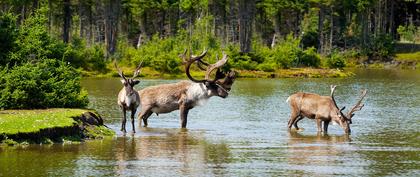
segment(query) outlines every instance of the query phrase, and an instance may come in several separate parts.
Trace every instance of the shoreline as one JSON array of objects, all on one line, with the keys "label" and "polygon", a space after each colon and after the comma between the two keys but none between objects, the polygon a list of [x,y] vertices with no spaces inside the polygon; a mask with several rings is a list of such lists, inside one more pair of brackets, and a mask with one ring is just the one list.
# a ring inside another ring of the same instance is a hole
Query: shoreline
[{"label": "shoreline", "polygon": [[[306,67],[308,68],[299,68],[281,69],[271,72],[260,71],[252,70],[235,70],[238,74],[237,78],[332,78],[349,77],[354,76],[354,73],[348,70],[347,68],[343,69],[316,68]],[[150,67],[146,67],[141,69],[141,73],[139,77],[147,79],[188,79],[183,72],[173,74],[167,73],[161,73],[150,68]],[[118,73],[113,70],[109,70],[108,72],[102,73],[86,71],[81,71],[83,77],[94,78],[106,78],[119,77]],[[192,71],[191,75],[195,77],[204,77],[205,72],[197,71]],[[130,73],[135,68],[127,67],[120,67],[124,73]]]},{"label": "shoreline", "polygon": [[0,111],[0,145],[37,144],[68,143],[74,143],[81,142],[88,139],[101,139],[110,136],[114,136],[115,132],[104,125],[101,116],[93,110],[83,109],[55,108],[51,109],[18,110],[4,110]]}]

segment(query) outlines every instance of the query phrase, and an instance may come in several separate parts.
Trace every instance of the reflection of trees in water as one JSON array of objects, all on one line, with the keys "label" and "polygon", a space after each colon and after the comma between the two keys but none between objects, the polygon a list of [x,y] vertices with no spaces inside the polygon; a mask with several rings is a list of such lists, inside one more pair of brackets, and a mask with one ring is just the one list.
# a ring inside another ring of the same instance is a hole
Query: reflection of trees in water
[{"label": "reflection of trees in water", "polygon": [[251,79],[247,80],[237,80],[233,86],[233,93],[237,96],[245,96],[246,98],[251,97],[267,97],[272,95],[277,91],[279,86],[281,83],[271,79]]},{"label": "reflection of trees in water", "polygon": [[51,145],[31,145],[27,146],[7,147],[0,147],[0,176],[76,176],[72,170],[62,170],[65,169],[73,169],[77,168],[77,164],[75,162],[80,154],[80,145],[69,145],[53,144]]},{"label": "reflection of trees in water", "polygon": [[[158,173],[165,176],[177,174],[178,175],[186,175],[199,176],[205,174],[224,174],[224,164],[229,162],[230,156],[229,147],[225,144],[214,144],[206,141],[200,138],[194,137],[194,135],[186,130],[174,131],[174,129],[158,129],[146,128],[146,133],[159,133],[159,136],[143,136],[131,138],[119,138],[114,145],[115,152],[114,154],[117,161],[117,165],[115,168],[117,174],[125,174],[129,168],[133,169],[137,169],[137,171],[146,174],[153,174]],[[126,163],[130,160],[132,163]]]},{"label": "reflection of trees in water", "polygon": [[336,145],[342,143],[351,141],[349,135],[333,136],[328,135],[320,133],[316,135],[304,135],[297,132],[291,131],[289,134],[287,153],[287,159],[290,165],[291,165],[290,169],[296,172],[298,174],[304,173],[324,174],[322,173],[330,174],[334,174],[334,170],[339,170],[335,169],[329,169],[333,166],[336,167],[340,165],[344,151],[345,150]]},{"label": "reflection of trees in water", "polygon": [[377,132],[370,134],[358,137],[358,140],[362,142],[369,142],[356,151],[364,160],[368,162],[367,169],[372,176],[419,176],[420,158],[420,132],[404,132],[385,130],[377,130]]}]

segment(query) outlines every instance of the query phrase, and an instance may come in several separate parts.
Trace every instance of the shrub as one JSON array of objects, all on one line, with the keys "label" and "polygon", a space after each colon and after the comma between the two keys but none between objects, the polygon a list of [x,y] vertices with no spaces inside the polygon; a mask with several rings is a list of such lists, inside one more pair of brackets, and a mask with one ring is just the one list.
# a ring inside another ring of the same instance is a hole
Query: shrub
[{"label": "shrub", "polygon": [[6,67],[0,70],[1,77],[0,80],[0,108],[5,109],[25,109],[42,108],[65,107],[73,108],[80,107],[85,107],[88,103],[87,92],[83,90],[80,85],[80,77],[78,72],[71,66],[59,61],[51,59],[46,59],[36,63],[27,63],[20,66],[15,66],[11,68]]},{"label": "shrub", "polygon": [[257,68],[258,62],[256,61],[254,61],[257,57],[251,53],[241,53],[238,46],[230,46],[228,47],[228,51],[227,53],[230,59],[230,66],[234,68],[246,70],[256,70]]},{"label": "shrub", "polygon": [[313,47],[311,47],[299,53],[300,55],[298,56],[299,60],[299,64],[298,65],[313,67],[319,67],[320,65],[320,58],[316,51],[317,50]]},{"label": "shrub", "polygon": [[394,41],[390,35],[384,34],[380,34],[382,35],[378,35],[371,40],[362,50],[364,55],[366,55],[371,59],[378,59],[382,60],[384,59],[388,59],[395,54],[395,45]]},{"label": "shrub", "polygon": [[345,67],[345,61],[343,57],[339,52],[335,51],[333,51],[328,57],[326,62],[328,67],[331,68],[341,68]]},{"label": "shrub", "polygon": [[312,47],[318,48],[318,32],[314,31],[307,31],[309,32],[305,32],[302,37],[301,42],[301,44],[304,50],[305,49]]},{"label": "shrub", "polygon": [[275,63],[262,63],[257,66],[257,70],[259,70],[267,72],[271,72],[275,71],[275,70],[277,67]]},{"label": "shrub", "polygon": [[76,37],[73,37],[70,44],[68,44],[63,55],[63,60],[68,62],[74,67],[79,68],[83,68],[84,70],[93,71],[93,70],[102,72],[106,71],[106,63],[104,59],[104,52],[100,45],[94,45],[90,47],[87,47],[85,42],[84,40],[80,38],[75,36]]},{"label": "shrub", "polygon": [[293,66],[296,66],[298,63],[299,52],[301,52],[301,50],[299,47],[300,40],[298,39],[293,38],[293,34],[289,34],[284,41],[283,41],[272,49],[272,53],[268,56],[268,60],[270,60],[276,63],[279,68],[289,68]]},{"label": "shrub", "polygon": [[17,48],[15,52],[10,55],[10,60],[15,64],[25,63],[30,60],[39,60],[47,58],[54,59],[59,59],[61,60],[65,52],[66,46],[61,40],[53,38],[48,34],[47,26],[43,25],[47,23],[47,19],[45,15],[46,11],[45,7],[37,10],[35,14],[26,19],[23,24],[19,27],[19,31],[18,36],[15,42]]}]

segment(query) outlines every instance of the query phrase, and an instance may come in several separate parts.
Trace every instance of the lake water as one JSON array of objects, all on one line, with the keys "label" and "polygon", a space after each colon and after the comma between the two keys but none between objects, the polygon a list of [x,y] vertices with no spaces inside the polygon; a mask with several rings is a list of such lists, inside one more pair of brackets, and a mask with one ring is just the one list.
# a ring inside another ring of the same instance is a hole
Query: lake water
[{"label": "lake water", "polygon": [[[119,131],[122,114],[116,103],[116,96],[122,86],[118,78],[104,79],[84,79],[83,84],[90,94],[90,107],[98,110],[105,120],[106,124],[117,132],[117,137],[101,140],[88,141],[78,144],[31,145],[26,147],[0,148],[0,176],[292,176],[328,176],[332,175],[349,176],[420,176],[420,75],[419,71],[397,70],[355,70],[356,76],[352,78],[310,79],[239,79],[234,85],[229,97],[225,99],[213,97],[203,106],[192,109],[189,114],[187,130],[180,129],[179,110],[168,114],[152,115],[149,119],[149,128],[137,127],[137,133],[131,134],[131,125],[127,123],[128,132],[125,136]],[[351,125],[352,134],[347,136],[339,126],[330,125],[328,135],[317,135],[315,121],[306,119],[298,123],[305,130],[297,132],[288,132],[287,125],[290,110],[285,101],[289,95],[297,91],[303,91],[329,95],[329,84],[337,84],[336,94],[337,105],[349,107],[356,102],[361,89],[367,88],[368,92],[363,109],[356,114]],[[143,80],[136,89],[164,83],[174,83],[178,80]]]}]

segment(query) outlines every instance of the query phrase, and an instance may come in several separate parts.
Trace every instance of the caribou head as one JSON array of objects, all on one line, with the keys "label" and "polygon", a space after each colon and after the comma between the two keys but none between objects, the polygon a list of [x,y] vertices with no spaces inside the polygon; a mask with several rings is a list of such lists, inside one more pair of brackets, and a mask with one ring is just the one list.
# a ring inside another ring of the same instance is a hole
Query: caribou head
[{"label": "caribou head", "polygon": [[[225,65],[229,57],[224,53],[222,59],[219,60],[217,56],[216,57],[218,61],[213,64],[209,64],[201,60],[206,55],[207,51],[205,49],[201,54],[197,56],[191,55],[187,61],[186,56],[186,50],[183,55],[183,60],[186,65],[185,71],[188,78],[192,81],[196,83],[203,83],[208,91],[210,96],[218,96],[223,98],[227,97],[231,88],[236,77],[236,73],[233,71],[228,71],[227,73],[223,72],[220,68]],[[191,76],[190,71],[191,66],[193,63],[197,63],[197,66],[202,70],[206,70],[205,78],[201,80],[195,78]],[[216,71],[214,78],[211,78],[211,74],[215,69]],[[208,68],[206,69],[201,65],[204,65]]]},{"label": "caribou head", "polygon": [[362,100],[363,100],[367,93],[367,91],[366,89],[362,90],[362,92],[357,102],[346,114],[342,112],[344,111],[346,107],[345,106],[340,109],[339,109],[337,105],[334,97],[334,93],[336,86],[337,85],[332,85],[330,86],[331,90],[331,94],[330,95],[333,102],[336,108],[336,114],[333,118],[332,116],[332,120],[343,128],[346,133],[351,133],[350,124],[352,124],[352,117],[355,115],[354,112],[359,111],[363,108],[364,104],[362,104]]}]

